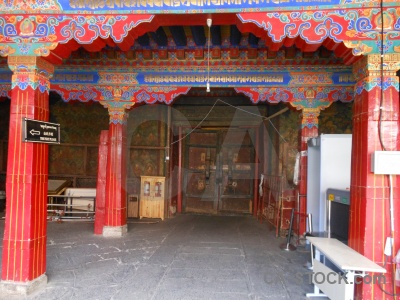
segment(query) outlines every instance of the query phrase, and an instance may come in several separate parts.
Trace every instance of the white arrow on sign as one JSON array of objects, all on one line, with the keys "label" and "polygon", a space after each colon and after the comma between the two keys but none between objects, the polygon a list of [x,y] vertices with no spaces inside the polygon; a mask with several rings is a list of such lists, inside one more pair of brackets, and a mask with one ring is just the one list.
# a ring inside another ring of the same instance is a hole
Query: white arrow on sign
[{"label": "white arrow on sign", "polygon": [[40,131],[35,131],[33,128],[30,132],[31,135],[40,135]]}]

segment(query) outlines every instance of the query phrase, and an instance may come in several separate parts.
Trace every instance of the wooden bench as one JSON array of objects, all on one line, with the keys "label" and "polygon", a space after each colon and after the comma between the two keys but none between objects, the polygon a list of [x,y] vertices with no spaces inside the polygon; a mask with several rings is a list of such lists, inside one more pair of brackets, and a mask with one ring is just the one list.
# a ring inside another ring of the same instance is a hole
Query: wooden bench
[{"label": "wooden bench", "polygon": [[[336,239],[331,238],[311,237],[306,238],[315,248],[315,258],[312,257],[313,265],[313,272],[312,281],[314,285],[314,293],[309,293],[305,296],[309,298],[316,297],[328,297],[333,300],[352,300],[354,297],[354,285],[363,281],[357,278],[367,276],[367,272],[378,273],[387,273],[385,269],[348,246]],[[321,262],[322,254],[343,272],[343,274],[339,274]],[[381,279],[379,276],[375,279]],[[371,285],[374,281],[371,279]]]}]

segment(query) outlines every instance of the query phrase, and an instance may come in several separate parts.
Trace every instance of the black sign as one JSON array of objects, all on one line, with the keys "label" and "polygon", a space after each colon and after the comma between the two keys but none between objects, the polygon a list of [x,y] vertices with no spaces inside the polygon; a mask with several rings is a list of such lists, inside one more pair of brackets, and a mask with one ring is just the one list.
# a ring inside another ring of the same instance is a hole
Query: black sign
[{"label": "black sign", "polygon": [[24,118],[23,121],[23,141],[26,142],[51,143],[54,144],[60,144],[60,124],[52,123]]}]

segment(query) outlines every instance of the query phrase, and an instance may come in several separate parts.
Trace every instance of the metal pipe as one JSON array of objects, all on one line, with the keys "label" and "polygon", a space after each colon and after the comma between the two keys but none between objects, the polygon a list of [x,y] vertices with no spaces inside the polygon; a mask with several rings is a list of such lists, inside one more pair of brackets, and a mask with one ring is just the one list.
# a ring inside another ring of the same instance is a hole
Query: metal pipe
[{"label": "metal pipe", "polygon": [[391,243],[390,245],[392,256],[394,256],[397,254],[395,253],[394,252],[394,248],[395,242],[394,244],[395,234],[394,218],[393,191],[393,187],[392,176],[390,173],[389,177],[390,191],[389,199],[390,213],[390,233],[391,237],[390,242]]},{"label": "metal pipe", "polygon": [[283,250],[288,251],[292,251],[296,250],[296,248],[295,246],[290,244],[290,241],[292,233],[292,226],[293,222],[294,214],[295,209],[293,207],[291,214],[289,229],[287,238],[287,242],[285,246],[285,244],[283,244],[279,247]]},{"label": "metal pipe", "polygon": [[308,269],[313,270],[313,266],[315,265],[313,265],[314,255],[314,248],[313,244],[310,243],[311,257],[311,267]]},{"label": "metal pipe", "polygon": [[290,244],[290,241],[292,233],[292,227],[294,215],[294,209],[292,209],[290,221],[288,234],[287,239],[287,244]]},{"label": "metal pipe", "polygon": [[311,236],[313,232],[312,216],[312,215],[310,212],[308,215],[308,220],[309,232],[308,232]]},{"label": "metal pipe", "polygon": [[331,202],[333,201],[327,200],[328,201],[327,210],[328,210],[327,215],[327,226],[328,238],[331,238]]}]

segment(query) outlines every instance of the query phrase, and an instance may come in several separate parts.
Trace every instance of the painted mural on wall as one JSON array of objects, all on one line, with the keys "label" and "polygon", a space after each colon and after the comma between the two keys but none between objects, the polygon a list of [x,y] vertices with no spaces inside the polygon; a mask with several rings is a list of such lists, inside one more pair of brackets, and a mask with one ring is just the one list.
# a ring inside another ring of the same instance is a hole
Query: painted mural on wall
[{"label": "painted mural on wall", "polygon": [[56,123],[62,124],[61,129],[61,139],[62,143],[91,144],[98,144],[99,142],[100,130],[108,130],[108,122],[109,118],[107,110],[103,106],[98,103],[91,102],[87,103],[76,102],[74,103],[66,103],[58,99],[54,104],[50,104],[50,121]]},{"label": "painted mural on wall", "polygon": [[159,164],[160,156],[160,151],[155,150],[143,149],[131,149],[130,154],[130,160],[129,164],[130,168],[129,177],[139,177],[143,175],[156,176],[160,176]]},{"label": "painted mural on wall", "polygon": [[4,101],[0,101],[0,140],[8,140],[8,129],[9,125],[10,109],[10,100],[8,99],[4,99]]},{"label": "painted mural on wall", "polygon": [[331,106],[321,112],[319,119],[319,134],[352,134],[352,112],[353,102],[350,103],[334,102]]},{"label": "painted mural on wall", "polygon": [[[108,130],[108,115],[107,110],[97,103],[66,103],[62,101],[57,101],[58,95],[51,94],[52,98],[50,105],[50,122],[61,123],[61,138],[62,144],[72,144],[68,147],[61,145],[50,145],[49,150],[49,174],[69,174],[97,176],[98,141],[101,130]],[[162,176],[164,172],[164,149],[166,137],[165,130],[166,106],[156,105],[137,107],[131,110],[128,125],[128,144],[131,148],[128,160],[129,177],[138,177],[145,175]],[[288,111],[274,120],[274,124],[283,138],[277,138],[277,133],[271,130],[267,143],[277,144],[280,139],[279,145],[272,145],[280,165],[276,168],[284,173],[289,182],[293,179],[294,164],[298,146],[299,111]],[[351,133],[352,127],[352,103],[333,102],[331,106],[321,112],[319,119],[319,134]],[[9,100],[0,102],[0,127],[7,130],[0,130],[0,140],[8,140]],[[73,145],[86,144],[91,146],[85,148]],[[87,161],[83,161],[86,155]],[[283,103],[280,108],[284,107]]]},{"label": "painted mural on wall", "polygon": [[298,151],[298,142],[299,120],[300,111],[293,111],[289,110],[283,114],[279,118],[279,131],[281,135],[279,149],[280,151],[279,160],[282,165],[282,173],[286,178],[288,184],[292,184],[293,180],[294,168],[295,163],[296,155]]},{"label": "painted mural on wall", "polygon": [[84,175],[84,148],[71,146],[65,147],[66,146],[59,147],[55,146],[51,146],[49,149],[49,174],[52,175],[66,174],[73,175]]},{"label": "painted mural on wall", "polygon": [[[59,101],[53,100],[54,104],[50,106],[51,114],[50,121],[62,124],[61,129],[61,140],[63,144],[73,144],[69,147],[57,146],[51,146],[49,168],[50,173],[71,174],[84,174],[93,176],[97,176],[97,147],[101,130],[107,130],[109,118],[107,110],[98,103],[91,102],[87,103],[75,102],[66,103],[60,100]],[[165,118],[166,106],[158,105],[145,105],[147,106],[134,107],[129,113],[129,117],[127,127],[127,142],[130,149],[128,160],[128,166],[129,176],[154,175],[162,176],[164,171],[164,150],[156,149],[164,147],[165,141]],[[85,148],[72,146],[75,144],[83,144],[90,145]],[[83,160],[86,151],[87,161],[85,165]],[[59,95],[53,96],[55,100]]]},{"label": "painted mural on wall", "polygon": [[[100,131],[108,128],[108,114],[107,110],[97,103],[86,103],[76,102],[64,103],[56,93],[50,93],[50,122],[61,123],[61,145],[49,145],[49,176],[68,175],[71,177],[97,177],[98,152],[98,147]],[[10,99],[4,99],[4,101],[0,101],[0,146],[2,147],[1,168],[0,172],[6,172],[7,160],[7,150],[9,127]],[[4,184],[5,178],[0,180],[0,186]],[[92,179],[91,184],[96,183]]]},{"label": "painted mural on wall", "polygon": [[49,174],[63,174],[87,176],[97,176],[98,145],[101,130],[108,130],[108,111],[98,103],[91,102],[87,103],[76,102],[72,103],[66,103],[59,99],[59,95],[51,94],[50,107],[50,122],[61,123],[61,145],[51,145],[49,148]]},{"label": "painted mural on wall", "polygon": [[[77,177],[97,177],[98,147],[100,132],[108,129],[109,117],[107,110],[100,103],[90,102],[86,103],[78,102],[63,102],[57,94],[51,92],[50,99],[50,122],[61,123],[61,145],[49,145],[49,176],[66,175]],[[165,120],[166,106],[158,105],[153,106],[149,105],[136,108],[130,112],[130,118],[128,122],[128,143],[129,149],[128,166],[128,177],[138,177],[145,175],[164,176],[164,147],[166,136],[165,131],[166,127]],[[5,173],[7,148],[10,100],[0,101],[0,129],[0,140],[4,140],[3,163]]]},{"label": "painted mural on wall", "polygon": [[[0,100],[0,172],[4,174],[0,174],[0,190],[5,190],[5,184],[6,178],[5,174],[7,165],[8,137],[9,133],[8,127],[9,127],[10,101],[9,99],[2,99],[3,101]],[[0,210],[1,212],[1,207]]]},{"label": "painted mural on wall", "polygon": [[146,106],[135,107],[129,112],[127,142],[130,147],[128,161],[128,177],[139,177],[143,175],[156,176],[164,176],[164,149],[166,138],[166,132],[165,115],[168,107],[161,105],[144,105]]},{"label": "painted mural on wall", "polygon": [[[272,175],[282,175],[286,177],[287,185],[292,185],[293,181],[294,168],[296,156],[298,149],[298,136],[300,111],[289,110],[276,118],[272,121],[278,132],[275,131],[269,123],[266,123],[269,133],[269,137],[266,143],[273,143],[267,148],[278,153],[271,154],[278,159],[270,161],[278,165],[271,166],[270,170]],[[322,110],[318,119],[318,130],[319,134],[347,134],[352,133],[352,109],[353,103],[334,102],[331,106],[324,110]],[[280,108],[284,107],[281,103]]]},{"label": "painted mural on wall", "polygon": [[[128,130],[133,133],[131,135],[131,146],[163,146],[160,144],[162,140],[160,137],[160,133],[159,122],[160,121],[154,120],[147,121],[142,114],[141,119],[135,118],[135,123],[139,121],[141,124],[134,124],[134,131],[132,132],[130,126],[129,126]],[[136,116],[137,115],[135,112],[131,112]],[[131,125],[131,123],[128,124]]]},{"label": "painted mural on wall", "polygon": [[[51,92],[50,99],[50,122],[61,123],[61,145],[49,145],[49,175],[68,175],[82,177],[88,176],[97,177],[98,147],[100,132],[108,129],[109,117],[107,110],[100,103],[90,102],[86,103],[78,102],[63,102],[57,94]],[[165,130],[166,126],[165,121],[166,106],[149,105],[136,108],[130,112],[130,118],[128,122],[128,146],[130,146],[130,154],[128,158],[129,177],[139,177],[143,175],[164,175],[164,147],[166,136]],[[9,112],[10,100],[0,101],[0,129],[0,140],[8,141]],[[5,143],[4,162],[6,157],[7,144]],[[4,171],[7,163],[4,163]]]}]

